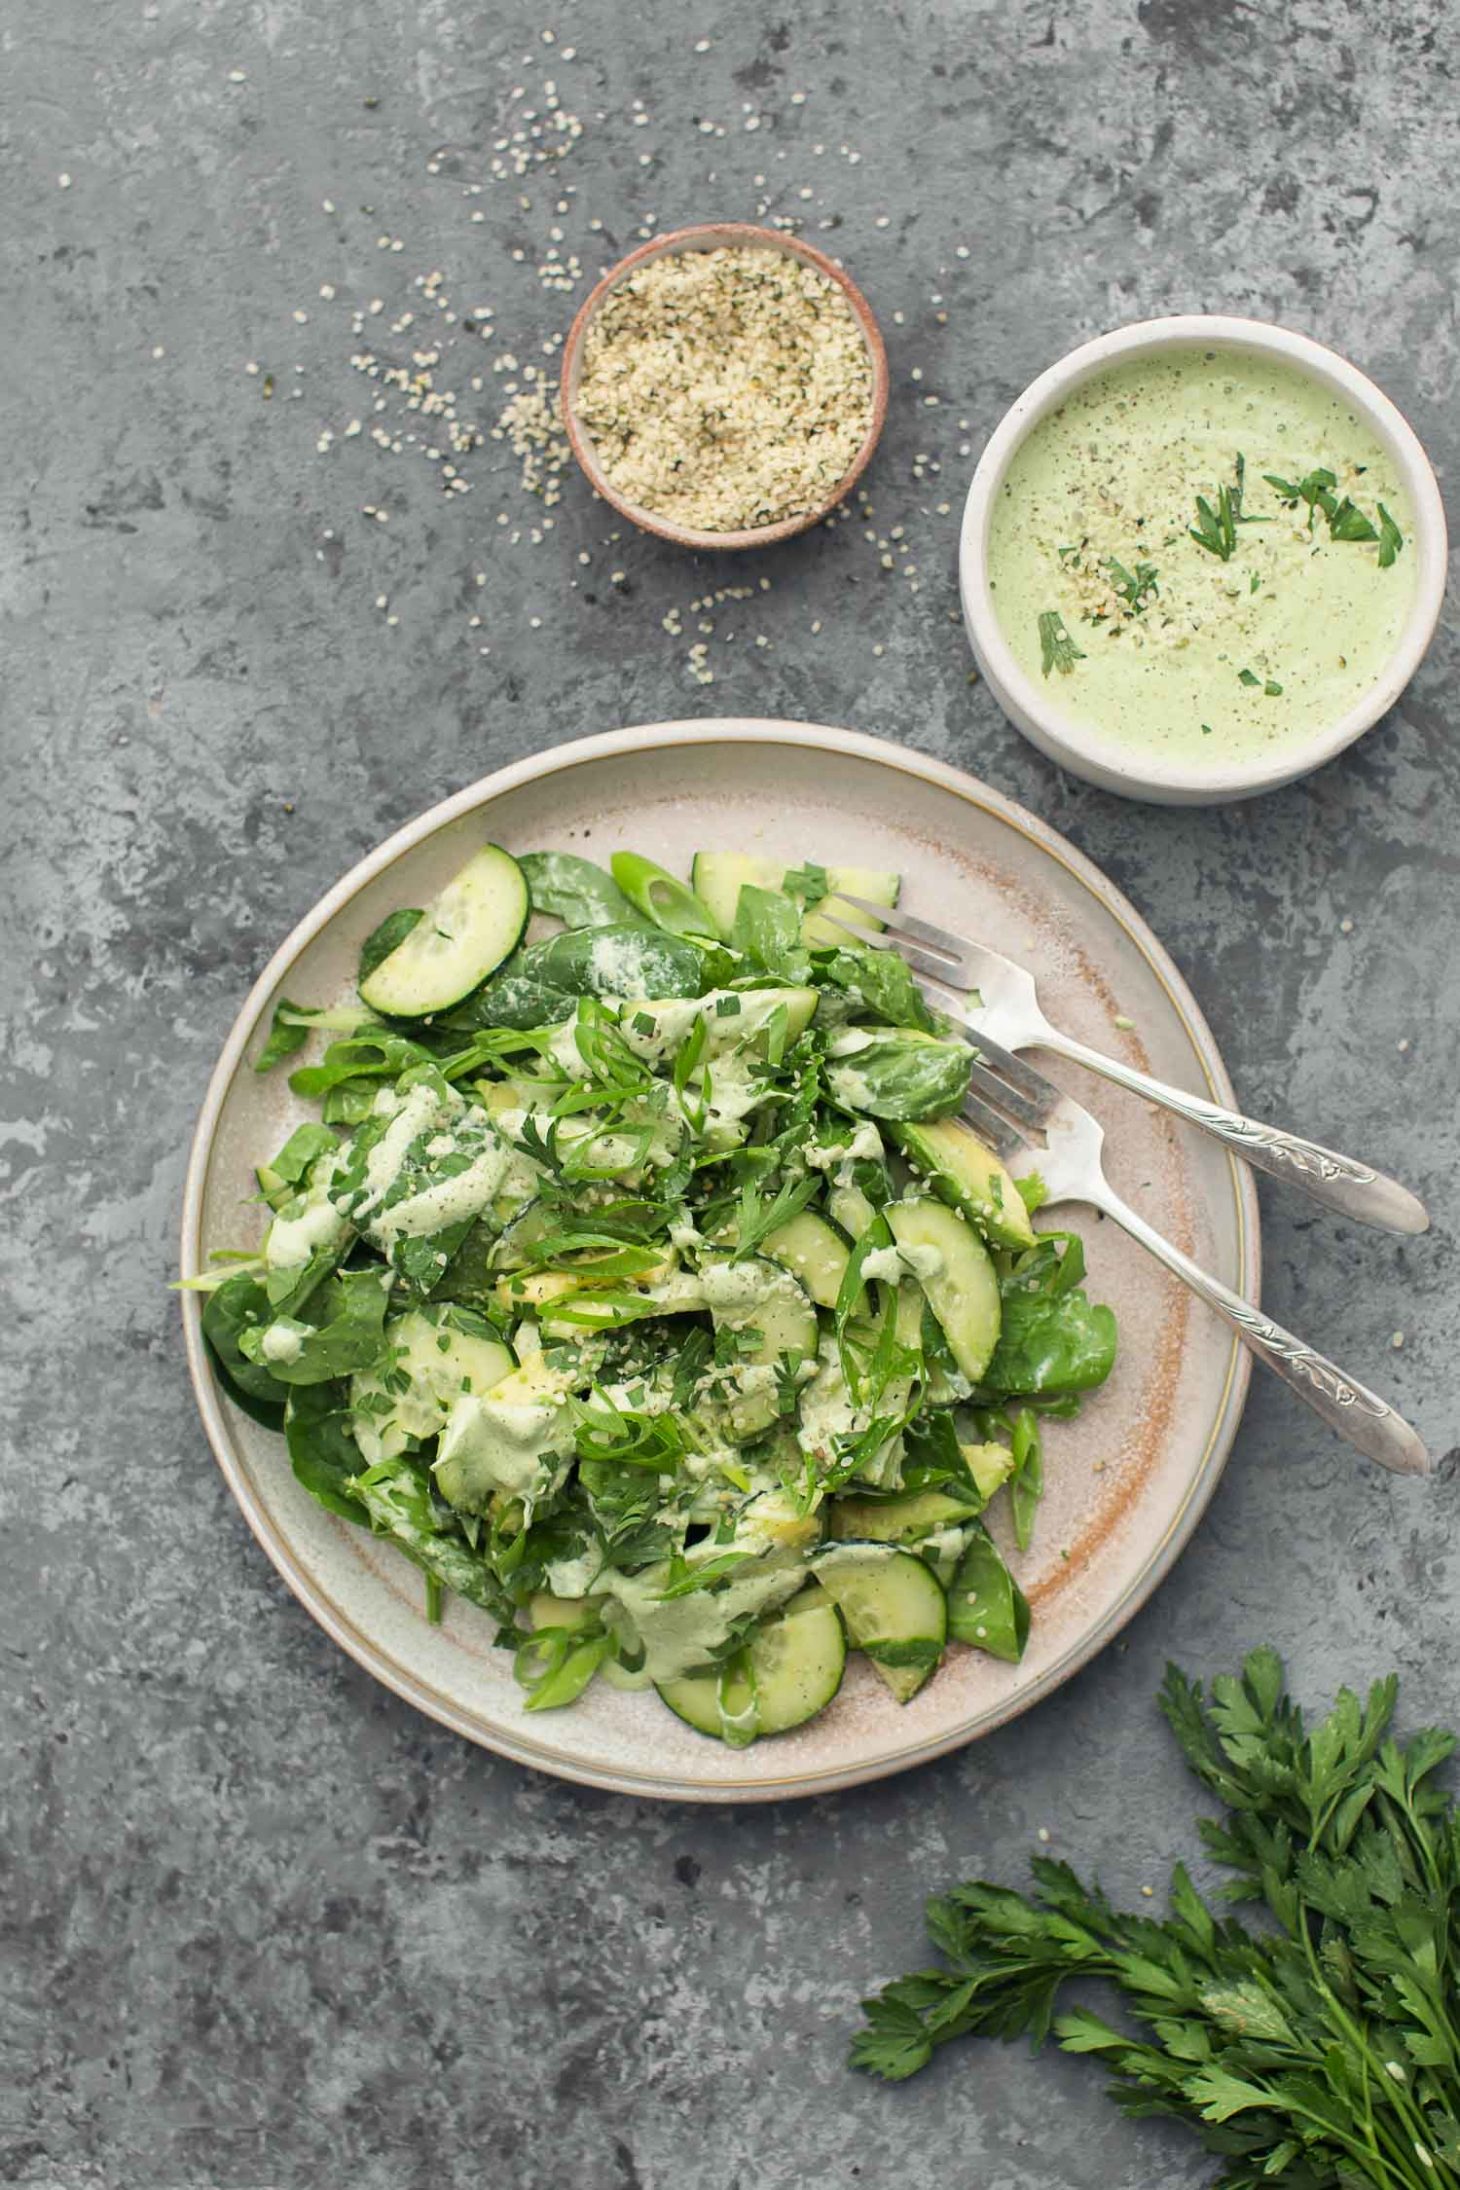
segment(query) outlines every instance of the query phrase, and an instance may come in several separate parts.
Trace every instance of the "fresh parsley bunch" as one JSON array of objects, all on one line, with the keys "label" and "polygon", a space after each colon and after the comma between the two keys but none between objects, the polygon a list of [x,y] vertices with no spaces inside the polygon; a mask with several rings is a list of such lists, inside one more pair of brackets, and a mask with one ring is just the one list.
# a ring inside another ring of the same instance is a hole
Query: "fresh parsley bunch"
[{"label": "fresh parsley bunch", "polygon": [[[1263,1648],[1247,1657],[1241,1676],[1216,1680],[1210,1700],[1176,1668],[1168,1668],[1160,1704],[1195,1774],[1226,1808],[1200,1825],[1207,1855],[1234,1874],[1220,1898],[1262,1905],[1268,1920],[1255,1929],[1208,1907],[1178,1864],[1165,1921],[1122,1914],[1063,1863],[1036,1858],[1033,1895],[976,1882],[928,1903],[928,1929],[945,1965],[899,1979],[864,2004],[868,2020],[853,2042],[853,2064],[894,2081],[917,2072],[945,2040],[968,2034],[1042,2041],[1051,2031],[1065,2050],[1101,2056],[1116,2073],[1111,2095],[1132,2115],[1170,2114],[1191,2123],[1225,2163],[1217,2181],[1228,2190],[1454,2189],[1460,2182],[1460,1813],[1432,1776],[1457,1747],[1454,1734],[1423,1729],[1405,1746],[1388,1737],[1398,1680],[1376,1682],[1364,1705],[1347,1689],[1312,1732],[1285,1693],[1280,1658]],[[1087,1977],[1110,1980],[1143,2035],[1128,2036],[1086,2006],[1055,2014],[1062,1987]]]}]

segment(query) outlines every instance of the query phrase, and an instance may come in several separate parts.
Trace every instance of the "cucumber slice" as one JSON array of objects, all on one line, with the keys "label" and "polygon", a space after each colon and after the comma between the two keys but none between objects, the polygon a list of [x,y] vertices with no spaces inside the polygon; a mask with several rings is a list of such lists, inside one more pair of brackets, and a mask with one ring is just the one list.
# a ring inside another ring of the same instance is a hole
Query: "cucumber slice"
[{"label": "cucumber slice", "polygon": [[859,1240],[875,1220],[877,1212],[869,1198],[855,1185],[832,1187],[827,1197],[828,1212],[835,1224],[854,1241]]},{"label": "cucumber slice", "polygon": [[830,893],[820,904],[805,913],[802,924],[802,941],[808,948],[847,947],[849,940],[843,929],[833,925],[832,916],[878,930],[884,924],[857,907],[846,904],[836,894],[842,890],[890,909],[896,905],[900,890],[900,877],[895,873],[858,867],[834,867],[827,870]]},{"label": "cucumber slice", "polygon": [[948,1608],[944,1591],[922,1558],[888,1543],[842,1543],[820,1553],[812,1564],[816,1578],[840,1610],[853,1646],[863,1650],[897,1700],[905,1704],[921,1689],[941,1659],[947,1636]]},{"label": "cucumber slice", "polygon": [[803,1588],[782,1612],[765,1622],[728,1666],[660,1683],[658,1693],[673,1712],[697,1731],[739,1747],[759,1737],[788,1731],[818,1714],[836,1695],[845,1667],[846,1648],[841,1622],[829,1597],[815,1583]]},{"label": "cucumber slice", "polygon": [[761,1245],[766,1256],[784,1266],[798,1279],[817,1306],[830,1310],[835,1308],[851,1250],[830,1223],[808,1208],[766,1235]]},{"label": "cucumber slice", "polygon": [[916,1169],[923,1174],[934,1195],[964,1214],[991,1243],[1021,1250],[1035,1245],[1035,1235],[1024,1203],[1013,1180],[996,1154],[960,1119],[950,1118],[928,1123],[889,1123],[888,1131]]},{"label": "cucumber slice", "polygon": [[[732,852],[700,852],[694,855],[691,872],[695,895],[713,917],[722,940],[730,939],[740,890],[745,885],[781,891],[787,869],[783,859]],[[825,916],[831,913],[867,925],[881,926],[858,908],[837,902],[835,893],[841,889],[889,908],[897,903],[901,878],[895,873],[858,867],[831,867],[826,870],[831,895],[803,916],[801,935],[803,943],[813,948],[847,944],[849,938]]]},{"label": "cucumber slice", "polygon": [[839,1541],[909,1544],[947,1527],[956,1526],[975,1517],[975,1508],[936,1489],[877,1500],[841,1496],[830,1501],[830,1534]]},{"label": "cucumber slice", "polygon": [[773,890],[779,890],[784,864],[778,859],[732,852],[697,852],[691,862],[691,879],[695,895],[711,915],[721,940],[728,940],[733,928],[740,888],[747,885]]},{"label": "cucumber slice", "polygon": [[993,1356],[1001,1327],[1001,1301],[998,1282],[988,1250],[967,1222],[945,1204],[925,1197],[889,1204],[884,1213],[899,1248],[913,1270],[946,1337],[959,1371],[977,1385]]},{"label": "cucumber slice", "polygon": [[424,1017],[458,1004],[506,959],[522,937],[530,911],[527,886],[517,862],[499,846],[487,845],[466,864],[427,909],[416,925],[360,984],[361,1001],[386,1017]]},{"label": "cucumber slice", "polygon": [[[759,1332],[759,1341],[741,1357],[742,1365],[753,1372],[773,1370],[783,1355],[793,1352],[814,1363],[820,1335],[814,1306],[793,1276],[765,1259],[754,1257],[739,1265],[710,1265],[701,1275],[715,1328]],[[729,1420],[734,1437],[743,1442],[766,1431],[779,1418],[774,1376],[762,1375],[729,1402]]]}]

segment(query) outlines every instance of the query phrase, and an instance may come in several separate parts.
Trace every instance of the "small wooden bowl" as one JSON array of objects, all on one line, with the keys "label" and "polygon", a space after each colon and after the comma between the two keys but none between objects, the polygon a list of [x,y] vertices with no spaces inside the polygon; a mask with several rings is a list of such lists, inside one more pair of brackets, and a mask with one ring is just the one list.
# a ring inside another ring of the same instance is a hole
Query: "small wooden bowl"
[{"label": "small wooden bowl", "polygon": [[[862,292],[840,266],[816,248],[779,231],[746,222],[703,223],[658,236],[625,257],[607,272],[588,295],[573,321],[562,356],[561,405],[566,433],[578,463],[596,493],[642,530],[693,550],[737,550],[765,546],[791,537],[821,523],[845,498],[869,463],[883,429],[888,401],[888,370],[884,343],[878,324]],[[813,510],[765,526],[729,531],[707,531],[677,525],[626,500],[608,481],[598,461],[590,435],[577,419],[576,404],[584,341],[591,322],[610,292],[628,275],[658,256],[730,246],[770,248],[815,268],[840,288],[853,310],[867,346],[872,369],[872,408],[867,433],[851,466],[821,504]]]}]

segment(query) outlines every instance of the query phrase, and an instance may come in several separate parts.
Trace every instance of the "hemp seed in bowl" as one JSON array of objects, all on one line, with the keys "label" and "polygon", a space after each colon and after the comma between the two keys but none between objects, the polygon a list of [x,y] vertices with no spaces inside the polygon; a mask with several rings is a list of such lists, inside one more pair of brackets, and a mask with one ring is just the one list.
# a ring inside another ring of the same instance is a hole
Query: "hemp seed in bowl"
[{"label": "hemp seed in bowl", "polygon": [[594,487],[635,523],[692,546],[740,547],[788,536],[815,523],[840,501],[870,457],[886,410],[886,365],[880,337],[866,302],[833,261],[776,232],[730,223],[661,238],[608,274],[584,306],[565,349],[562,408],[575,452]]}]

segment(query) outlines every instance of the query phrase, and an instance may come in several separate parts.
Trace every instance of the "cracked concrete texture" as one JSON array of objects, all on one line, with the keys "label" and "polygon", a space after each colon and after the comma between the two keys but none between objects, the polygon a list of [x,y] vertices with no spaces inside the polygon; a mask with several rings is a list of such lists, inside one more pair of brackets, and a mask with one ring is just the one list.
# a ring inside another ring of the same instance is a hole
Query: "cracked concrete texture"
[{"label": "cracked concrete texture", "polygon": [[[1396,1244],[1264,1193],[1270,1307],[1395,1395],[1439,1453],[1456,1448],[1456,846],[1455,615],[1401,705],[1358,749],[1305,785],[1228,811],[1161,813],[1112,800],[1048,768],[969,683],[952,572],[959,500],[981,439],[1032,373],[1091,332],[1170,308],[1223,308],[1282,319],[1346,350],[1400,401],[1448,479],[1456,450],[1456,10],[1165,0],[846,9],[596,4],[528,21],[495,4],[128,6],[52,0],[7,37],[4,559],[10,1328],[0,1603],[7,1657],[0,2179],[36,2190],[305,2190],[571,2179],[591,2190],[981,2181],[990,2190],[1201,2183],[1210,2168],[1184,2136],[1119,2118],[1080,2064],[988,2048],[896,2092],[850,2078],[841,2057],[860,1991],[921,1957],[920,1896],[972,1871],[1017,1879],[1036,1830],[1127,1897],[1191,1849],[1194,1802],[1151,1705],[1168,1654],[1207,1674],[1270,1637],[1308,1698],[1397,1665],[1409,1717],[1456,1721],[1454,1486],[1382,1478],[1260,1379],[1215,1507],[1180,1567],[1122,1641],[1048,1705],[972,1751],[861,1794],[738,1815],[639,1805],[550,1783],[462,1746],[369,1682],[284,1593],[232,1507],[194,1419],[169,1279],[185,1145],[213,1055],[266,953],[334,877],[401,820],[499,763],[579,733],[680,714],[763,713],[854,724],[965,765],[1067,830],[1141,905],[1191,978],[1252,1110],[1283,1115],[1399,1170],[1430,1199],[1436,1232]],[[574,300],[540,273],[576,253],[587,275],[657,223],[766,209],[845,256],[884,319],[897,395],[870,482],[878,534],[904,527],[890,577],[859,522],[785,546],[729,574],[771,589],[707,612],[713,687],[687,673],[696,599],[728,579],[612,526],[571,478],[545,514],[489,427]],[[454,497],[406,434],[442,430],[350,363],[442,349],[436,383],[487,430]],[[566,158],[496,179],[501,160],[559,110],[582,121]],[[439,270],[453,321],[414,280]]]}]

